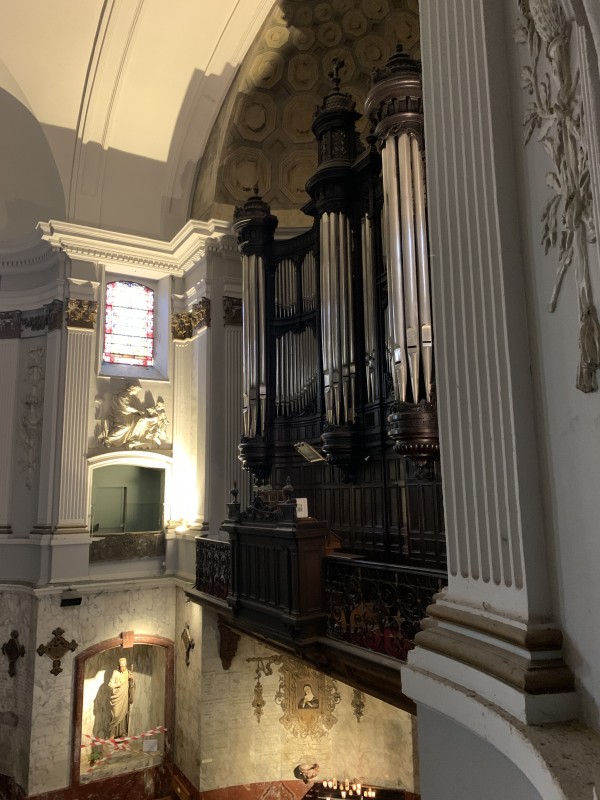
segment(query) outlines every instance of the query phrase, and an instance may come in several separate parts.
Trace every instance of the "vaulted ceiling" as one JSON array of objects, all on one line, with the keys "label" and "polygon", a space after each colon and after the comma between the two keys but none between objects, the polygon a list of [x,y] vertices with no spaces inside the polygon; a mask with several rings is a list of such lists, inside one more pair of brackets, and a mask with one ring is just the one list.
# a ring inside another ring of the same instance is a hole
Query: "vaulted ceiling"
[{"label": "vaulted ceiling", "polygon": [[418,53],[418,0],[221,0],[212,4],[204,0],[52,0],[0,0],[0,246],[30,236],[39,220],[58,219],[159,238],[170,238],[190,216],[229,218],[234,204],[242,200],[257,182],[269,201],[292,221],[301,203],[304,182],[316,162],[309,126],[315,104],[328,89],[327,72],[334,57],[345,59],[344,84],[360,100],[365,96],[370,70],[383,61],[400,40],[412,54]]},{"label": "vaulted ceiling", "polygon": [[167,239],[185,222],[198,159],[236,70],[273,4],[273,0],[221,0],[212,4],[202,0],[51,0],[1,0],[0,11],[0,242],[26,236],[40,219],[56,218]]}]

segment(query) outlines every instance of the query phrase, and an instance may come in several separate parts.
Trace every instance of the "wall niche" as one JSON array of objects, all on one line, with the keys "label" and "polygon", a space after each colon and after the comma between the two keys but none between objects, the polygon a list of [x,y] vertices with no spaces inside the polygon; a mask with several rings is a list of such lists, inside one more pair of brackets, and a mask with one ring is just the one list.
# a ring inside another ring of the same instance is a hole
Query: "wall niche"
[{"label": "wall niche", "polygon": [[121,639],[114,639],[114,646],[106,648],[99,645],[81,656],[77,665],[77,699],[75,711],[75,735],[73,745],[73,782],[81,784],[160,766],[169,755],[169,730],[172,723],[172,697],[167,691],[167,686],[172,686],[173,656],[172,642],[163,644],[134,641],[131,647],[121,647]]}]

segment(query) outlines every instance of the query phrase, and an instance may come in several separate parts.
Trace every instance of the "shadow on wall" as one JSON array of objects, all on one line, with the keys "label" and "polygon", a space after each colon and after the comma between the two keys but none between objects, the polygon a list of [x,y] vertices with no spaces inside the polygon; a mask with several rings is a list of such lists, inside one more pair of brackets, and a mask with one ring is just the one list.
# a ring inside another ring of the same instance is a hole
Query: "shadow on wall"
[{"label": "shadow on wall", "polygon": [[[203,147],[209,132],[206,121],[207,117],[213,122],[218,110],[216,99],[233,78],[236,69],[228,63],[220,75],[207,75],[197,69],[191,77],[173,129],[171,143],[166,162],[103,146],[92,140],[76,148],[76,132],[70,129],[41,124],[22,102],[6,90],[0,89],[0,117],[4,123],[0,129],[0,243],[22,239],[35,231],[38,222],[56,219],[137,235],[169,240],[189,219],[192,192]],[[61,178],[53,153],[63,154],[62,163],[70,162],[75,149],[72,171]],[[156,124],[160,125],[160,109],[156,106]]]},{"label": "shadow on wall", "polygon": [[[0,241],[10,241],[24,237],[32,232],[39,221],[51,218],[64,218],[66,212],[64,194],[56,163],[42,126],[25,105],[4,89],[0,89],[0,117],[3,123],[0,127],[0,169]],[[70,138],[72,147],[73,133],[65,132]]]}]

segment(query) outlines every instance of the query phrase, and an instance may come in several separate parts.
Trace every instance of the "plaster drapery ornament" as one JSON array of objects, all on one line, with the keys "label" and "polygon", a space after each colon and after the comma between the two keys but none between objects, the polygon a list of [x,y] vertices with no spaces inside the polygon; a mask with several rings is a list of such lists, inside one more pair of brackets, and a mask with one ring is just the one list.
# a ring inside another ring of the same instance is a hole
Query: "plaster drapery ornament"
[{"label": "plaster drapery ornament", "polygon": [[74,639],[69,642],[63,637],[64,630],[59,627],[52,631],[53,637],[46,645],[40,644],[37,649],[38,655],[42,656],[47,655],[53,662],[53,668],[49,671],[57,677],[63,671],[61,667],[61,660],[67,652],[73,651],[78,647],[78,643]]},{"label": "plaster drapery ornament", "polygon": [[11,633],[11,638],[2,645],[2,654],[8,658],[9,662],[8,673],[10,677],[14,677],[16,674],[16,664],[19,658],[25,656],[25,648],[19,641],[19,635],[17,630],[13,630]]},{"label": "plaster drapery ornament", "polygon": [[130,384],[112,397],[109,410],[102,424],[98,438],[98,442],[108,448],[145,449],[157,447],[168,439],[166,428],[168,421],[163,401],[158,400],[155,405],[143,408],[137,399],[142,387],[136,384]]},{"label": "plaster drapery ornament", "polygon": [[[528,46],[531,64],[522,70],[522,85],[533,98],[527,107],[523,123],[526,145],[535,131],[553,162],[553,169],[547,173],[546,182],[554,193],[545,205],[542,215],[542,243],[546,253],[552,247],[558,247],[559,266],[549,306],[551,312],[555,310],[564,275],[573,263],[579,299],[580,330],[579,337],[580,359],[576,385],[583,393],[598,389],[596,372],[600,365],[600,327],[593,299],[588,260],[588,244],[593,243],[596,235],[592,212],[592,199],[587,145],[584,133],[583,108],[578,70],[571,74],[570,37],[572,23],[567,21],[559,0],[518,0],[520,11],[514,40]],[[550,69],[545,72],[539,63],[543,52]]]},{"label": "plaster drapery ornament", "polygon": [[44,379],[44,358],[45,352],[43,347],[34,347],[28,351],[27,383],[28,389],[23,402],[23,409],[20,422],[20,434],[21,444],[20,465],[25,474],[25,482],[28,489],[32,488],[33,477],[39,462],[43,415]]},{"label": "plaster drapery ornament", "polygon": [[259,724],[263,713],[263,709],[266,703],[263,696],[263,687],[260,679],[261,673],[267,676],[273,675],[273,663],[281,663],[282,656],[271,656],[267,657],[250,657],[245,660],[249,663],[256,662],[254,697],[253,695],[252,708]]},{"label": "plaster drapery ornament", "polygon": [[127,658],[119,658],[118,669],[114,670],[108,685],[111,690],[110,705],[111,710],[110,733],[110,738],[117,738],[128,735],[129,719],[129,711],[134,698],[134,684],[133,671],[127,668]]}]

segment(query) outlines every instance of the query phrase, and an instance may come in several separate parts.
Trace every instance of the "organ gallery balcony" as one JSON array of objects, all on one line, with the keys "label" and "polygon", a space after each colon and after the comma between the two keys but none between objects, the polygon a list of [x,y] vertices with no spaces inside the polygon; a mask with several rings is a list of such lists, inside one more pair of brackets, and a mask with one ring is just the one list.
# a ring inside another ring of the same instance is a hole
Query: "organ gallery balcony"
[{"label": "organ gallery balcony", "polygon": [[445,572],[415,567],[380,563],[332,548],[327,524],[311,518],[297,520],[295,501],[267,502],[259,494],[251,507],[243,512],[235,501],[228,505],[228,518],[222,525],[222,540],[198,537],[196,541],[196,581],[192,599],[217,610],[226,625],[265,640],[276,647],[288,650],[348,680],[348,669],[370,691],[386,699],[397,703],[398,686],[399,662],[405,661],[429,604],[445,582]]}]

